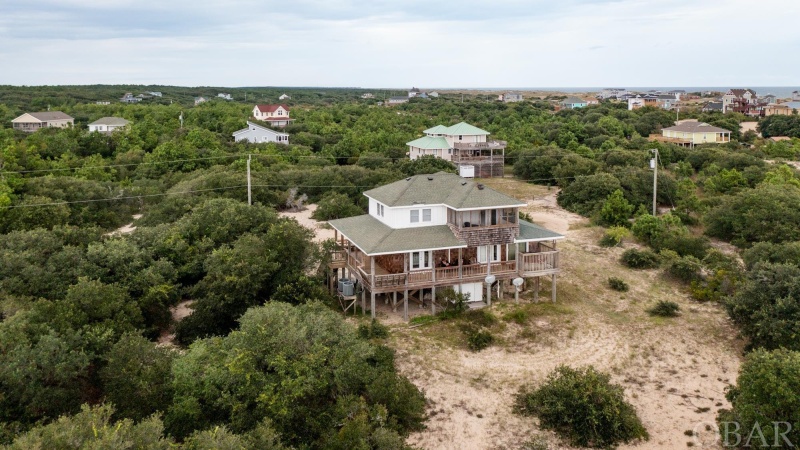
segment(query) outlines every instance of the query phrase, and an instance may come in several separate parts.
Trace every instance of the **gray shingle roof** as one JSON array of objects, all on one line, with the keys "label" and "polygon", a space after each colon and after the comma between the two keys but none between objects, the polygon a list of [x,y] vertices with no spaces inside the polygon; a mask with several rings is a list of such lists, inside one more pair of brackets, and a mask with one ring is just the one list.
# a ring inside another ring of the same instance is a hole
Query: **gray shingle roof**
[{"label": "gray shingle roof", "polygon": [[465,243],[460,242],[447,225],[394,229],[389,227],[370,215],[359,216],[328,221],[330,225],[341,233],[363,251],[366,255],[374,255],[438,249],[466,247]]},{"label": "gray shingle roof", "polygon": [[535,224],[520,219],[520,235],[514,240],[517,242],[522,242],[546,240],[554,240],[563,239],[564,236]]},{"label": "gray shingle roof", "polygon": [[74,118],[60,111],[46,111],[44,112],[39,112],[27,113],[40,121],[61,120],[70,120]]},{"label": "gray shingle roof", "polygon": [[693,133],[731,133],[731,131],[726,129],[721,128],[712,126],[706,123],[700,122],[696,122],[693,121],[689,122],[685,122],[678,125],[671,127],[665,128],[662,130],[671,131]]},{"label": "gray shingle roof", "polygon": [[430,175],[417,175],[364,192],[365,195],[391,207],[422,205],[434,205],[443,204],[455,209],[474,209],[507,206],[525,206],[526,203],[454,174],[442,172]]},{"label": "gray shingle roof", "polygon": [[129,121],[123,118],[113,117],[103,117],[89,124],[90,125],[103,125],[120,126],[124,126],[130,123]]}]

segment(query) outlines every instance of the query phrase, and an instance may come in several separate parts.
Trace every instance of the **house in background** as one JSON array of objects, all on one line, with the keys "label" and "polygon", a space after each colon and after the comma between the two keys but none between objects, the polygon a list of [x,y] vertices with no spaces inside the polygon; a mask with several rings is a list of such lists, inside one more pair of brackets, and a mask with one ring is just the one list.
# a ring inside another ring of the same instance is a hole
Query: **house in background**
[{"label": "house in background", "polygon": [[800,91],[793,91],[791,97],[792,101],[800,101]]},{"label": "house in background", "polygon": [[414,160],[426,155],[434,156],[451,162],[458,168],[460,176],[485,178],[492,177],[502,177],[504,168],[504,152],[507,142],[487,139],[490,133],[467,123],[462,122],[449,127],[440,125],[424,130],[425,136],[408,143],[410,160]]},{"label": "house in background", "polygon": [[408,98],[412,98],[417,97],[421,92],[419,88],[413,87],[412,89],[408,91]]},{"label": "house in background", "polygon": [[374,98],[374,94],[370,93],[365,93],[361,95],[362,100],[363,99],[372,99]]},{"label": "house in background", "polygon": [[759,103],[768,104],[776,103],[778,98],[774,95],[770,93],[769,93],[759,98]]},{"label": "house in background", "polygon": [[428,96],[433,98],[437,98],[439,97],[439,93],[435,91],[433,91],[428,93]]},{"label": "house in background", "polygon": [[57,128],[66,128],[74,125],[74,119],[70,116],[60,111],[47,111],[43,112],[26,113],[12,120],[12,125],[13,129],[26,132],[34,132],[42,128],[54,127]]},{"label": "house in background", "polygon": [[507,92],[499,95],[498,98],[499,100],[507,103],[512,102],[519,102],[524,100],[522,94],[519,92]]},{"label": "house in background", "polygon": [[386,102],[387,106],[392,106],[404,103],[408,103],[410,97],[395,96],[394,97],[390,97]]},{"label": "house in background", "polygon": [[271,142],[285,144],[289,144],[289,135],[285,133],[279,132],[248,121],[247,124],[247,128],[242,129],[237,131],[232,134],[236,143],[245,140],[254,143],[264,143]]},{"label": "house in background", "polygon": [[163,95],[161,92],[157,91],[152,91],[147,93],[150,94],[148,95],[155,97],[162,97]]},{"label": "house in background", "polygon": [[135,96],[131,93],[127,93],[119,100],[123,103],[130,103],[128,104],[134,103],[138,103],[142,101],[142,98],[140,97]]},{"label": "house in background", "polygon": [[379,295],[395,309],[398,304],[398,294],[402,295],[404,318],[408,321],[408,304],[415,301],[422,307],[430,305],[432,314],[436,312],[438,291],[448,287],[469,296],[468,302],[489,304],[518,278],[534,279],[537,293],[540,277],[551,277],[551,300],[556,301],[556,277],[560,270],[559,253],[555,244],[565,236],[519,219],[519,211],[526,203],[454,174],[440,172],[435,174],[414,176],[364,192],[369,202],[369,214],[330,221],[337,246],[333,251],[329,265],[334,283],[355,281],[361,288],[362,310],[366,311],[366,297],[368,292],[372,317],[376,317],[376,300]]},{"label": "house in background", "polygon": [[255,119],[269,123],[272,127],[284,127],[290,124],[294,120],[290,118],[290,110],[288,106],[284,104],[271,104],[267,105],[256,105],[253,110],[253,116]]},{"label": "house in background", "polygon": [[279,95],[279,100],[283,101],[284,100],[290,100],[291,98],[292,97],[285,93],[280,96]]},{"label": "house in background", "polygon": [[612,99],[610,98],[620,99],[620,97],[628,94],[627,89],[623,88],[604,88],[598,96],[602,99]]},{"label": "house in background", "polygon": [[559,105],[564,109],[573,109],[582,108],[587,106],[587,102],[585,100],[572,96],[570,96],[560,102]]},{"label": "house in background", "polygon": [[674,97],[675,100],[682,100],[685,96],[686,98],[687,94],[685,90],[671,90],[666,93]]},{"label": "house in background", "polygon": [[708,102],[703,106],[702,111],[703,112],[722,112],[723,108],[723,104],[720,100],[720,102]]},{"label": "house in background", "polygon": [[96,101],[95,104],[100,105],[109,105],[112,103],[109,101]]},{"label": "house in background", "polygon": [[730,142],[731,131],[694,120],[685,120],[672,127],[663,128],[660,135],[656,134],[650,135],[650,140],[664,142],[668,142],[684,146],[690,146],[713,143],[717,144],[722,143]]},{"label": "house in background", "polygon": [[659,106],[658,100],[658,96],[654,95],[647,94],[645,95],[639,95],[627,99],[628,105],[628,110],[633,110],[648,106],[657,107]]},{"label": "house in background", "polygon": [[228,93],[218,93],[217,97],[229,101],[233,100],[233,97]]},{"label": "house in background", "polygon": [[757,104],[757,95],[755,91],[751,89],[730,89],[726,94],[722,96],[723,110],[723,114],[732,111],[741,112],[747,115],[752,105]]},{"label": "house in background", "polygon": [[194,105],[196,106],[206,102],[207,101],[204,97],[200,96],[201,97],[195,97],[194,100]]},{"label": "house in background", "polygon": [[668,110],[673,108],[679,103],[674,94],[659,94],[655,97],[657,97],[656,102],[659,107],[663,109],[667,109]]},{"label": "house in background", "polygon": [[115,130],[123,128],[127,126],[130,122],[124,118],[112,117],[103,117],[89,124],[88,128],[90,132],[100,132],[109,134]]}]

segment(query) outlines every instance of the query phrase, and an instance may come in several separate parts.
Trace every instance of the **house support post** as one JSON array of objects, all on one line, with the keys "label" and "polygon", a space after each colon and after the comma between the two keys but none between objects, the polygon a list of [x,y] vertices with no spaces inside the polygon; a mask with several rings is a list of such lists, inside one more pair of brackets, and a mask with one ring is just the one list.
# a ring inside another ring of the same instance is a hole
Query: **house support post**
[{"label": "house support post", "polygon": [[463,248],[459,248],[458,259],[458,276],[459,280],[458,289],[459,294],[462,294],[463,269],[462,249]]},{"label": "house support post", "polygon": [[362,315],[366,315],[366,289],[362,284],[361,295],[361,299]]},{"label": "house support post", "polygon": [[551,299],[554,304],[556,301],[556,279],[557,275],[553,273],[552,278]]},{"label": "house support post", "polygon": [[538,303],[538,296],[540,288],[540,278],[538,275],[535,279],[534,288],[534,302]]},{"label": "house support post", "polygon": [[[491,270],[492,250],[491,245],[486,245],[487,267],[487,277],[491,274]],[[486,287],[487,297],[487,305],[491,307],[491,284],[487,283],[487,289]]]},{"label": "house support post", "polygon": [[375,320],[376,314],[376,301],[374,289],[375,287],[375,260],[374,256],[370,256],[370,282],[371,304],[371,318]]},{"label": "house support post", "polygon": [[394,291],[393,293],[392,308],[393,312],[396,312],[397,298],[397,291]]},{"label": "house support post", "polygon": [[431,289],[431,311],[432,315],[436,315],[436,303],[435,305],[436,297],[436,286],[435,288],[436,280],[436,275],[435,260],[433,266],[432,271],[432,281],[433,285]]},{"label": "house support post", "polygon": [[404,313],[403,317],[406,322],[409,320],[408,313],[408,305],[409,293],[407,287],[404,292],[404,297],[403,301],[404,303]]}]

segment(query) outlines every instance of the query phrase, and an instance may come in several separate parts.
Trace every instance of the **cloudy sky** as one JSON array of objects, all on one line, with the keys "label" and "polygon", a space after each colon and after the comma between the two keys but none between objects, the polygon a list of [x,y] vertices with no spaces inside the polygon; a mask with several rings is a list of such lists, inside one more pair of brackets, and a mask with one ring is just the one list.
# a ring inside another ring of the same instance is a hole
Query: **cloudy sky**
[{"label": "cloudy sky", "polygon": [[199,86],[262,86],[465,87],[711,86],[790,86],[800,84],[800,0],[397,0],[61,0],[0,0],[0,84],[161,84]]}]

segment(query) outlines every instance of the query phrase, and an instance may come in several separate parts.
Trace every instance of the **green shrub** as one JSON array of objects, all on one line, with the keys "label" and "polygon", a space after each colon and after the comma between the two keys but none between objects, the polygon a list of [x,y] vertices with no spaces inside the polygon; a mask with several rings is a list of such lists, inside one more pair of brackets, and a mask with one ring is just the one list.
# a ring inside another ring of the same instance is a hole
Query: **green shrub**
[{"label": "green shrub", "polygon": [[374,319],[368,324],[360,324],[358,328],[359,336],[365,339],[369,339],[378,338],[378,339],[385,338],[389,336],[389,328]]},{"label": "green shrub", "polygon": [[627,249],[622,255],[622,263],[628,267],[635,269],[649,269],[658,267],[660,260],[657,254],[650,250]]},{"label": "green shrub", "polygon": [[494,339],[493,335],[487,330],[474,327],[469,327],[464,329],[467,336],[467,341],[469,349],[473,351],[479,351],[485,349],[493,343]]},{"label": "green shrub", "polygon": [[347,195],[331,191],[324,195],[318,204],[317,209],[313,212],[312,216],[315,220],[322,221],[349,217],[359,215],[363,213],[360,207],[354,204],[352,200]]},{"label": "green shrub", "polygon": [[649,435],[631,405],[625,401],[622,386],[610,383],[609,375],[599,372],[590,366],[582,369],[573,369],[566,366],[561,366],[549,375],[545,383],[537,389],[532,390],[524,388],[517,395],[515,405],[516,409],[520,414],[538,416],[542,427],[553,430],[568,441],[574,446],[603,448],[640,439],[648,439]]},{"label": "green shrub", "polygon": [[619,278],[613,277],[608,277],[608,284],[611,289],[621,292],[625,292],[629,290],[629,285],[623,280]]},{"label": "green shrub", "polygon": [[615,226],[607,229],[600,241],[599,245],[603,247],[613,247],[621,245],[624,238],[630,236],[630,230],[624,227],[620,226]]},{"label": "green shrub", "polygon": [[622,190],[618,189],[611,193],[607,198],[600,211],[598,220],[599,224],[607,226],[629,226],[628,220],[634,210],[634,206],[629,203],[625,198]]},{"label": "green shrub", "polygon": [[691,283],[701,279],[701,264],[699,260],[692,256],[686,256],[673,260],[667,267],[667,271],[669,274],[677,279],[686,283]]},{"label": "green shrub", "polygon": [[675,317],[679,315],[680,308],[678,304],[671,301],[659,300],[656,305],[646,311],[651,315],[662,317]]},{"label": "green shrub", "polygon": [[475,309],[464,312],[463,319],[468,323],[480,327],[488,327],[497,323],[497,317],[492,314],[488,309]]},{"label": "green shrub", "polygon": [[[776,422],[784,422],[778,426],[778,433],[786,433],[786,438],[795,445],[800,441],[800,401],[800,353],[783,349],[768,351],[761,349],[748,354],[741,368],[736,385],[728,388],[726,395],[732,406],[732,410],[720,410],[717,418],[720,423],[720,429],[725,430],[725,422],[735,422],[739,424],[741,436],[746,439],[757,423],[769,444],[775,443]],[[795,448],[779,438],[780,448]],[[755,433],[753,441],[756,448],[762,441]],[[735,436],[730,436],[729,445],[735,441]],[[792,426],[788,431],[786,421]],[[723,436],[723,445],[727,446]]]}]

